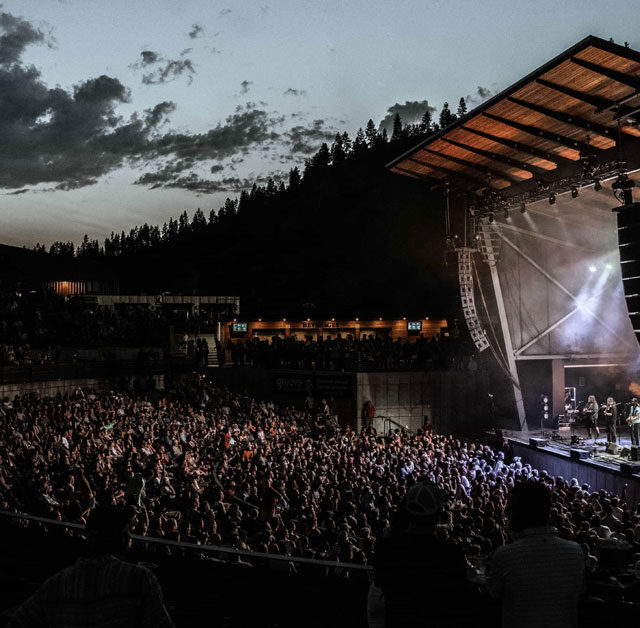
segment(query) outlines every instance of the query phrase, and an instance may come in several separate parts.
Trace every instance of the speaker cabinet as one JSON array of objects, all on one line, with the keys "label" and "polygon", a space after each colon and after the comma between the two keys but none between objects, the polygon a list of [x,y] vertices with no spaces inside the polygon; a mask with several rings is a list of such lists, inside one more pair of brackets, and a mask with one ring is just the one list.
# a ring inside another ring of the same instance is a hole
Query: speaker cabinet
[{"label": "speaker cabinet", "polygon": [[583,459],[589,458],[589,451],[581,449],[575,448],[570,448],[570,456],[571,460],[577,461]]},{"label": "speaker cabinet", "polygon": [[543,438],[531,437],[530,440],[530,446],[533,448],[539,448],[547,446],[549,442],[547,438]]},{"label": "speaker cabinet", "polygon": [[640,344],[640,295],[638,278],[640,274],[638,271],[640,266],[640,203],[630,203],[614,209],[617,214],[618,240],[623,284],[628,313],[637,340]]},{"label": "speaker cabinet", "polygon": [[640,462],[640,446],[636,445],[631,445],[630,450],[629,458],[631,461]]},{"label": "speaker cabinet", "polygon": [[631,462],[621,462],[620,467],[621,472],[626,475],[631,475],[636,474],[640,472],[640,464],[635,463]]}]

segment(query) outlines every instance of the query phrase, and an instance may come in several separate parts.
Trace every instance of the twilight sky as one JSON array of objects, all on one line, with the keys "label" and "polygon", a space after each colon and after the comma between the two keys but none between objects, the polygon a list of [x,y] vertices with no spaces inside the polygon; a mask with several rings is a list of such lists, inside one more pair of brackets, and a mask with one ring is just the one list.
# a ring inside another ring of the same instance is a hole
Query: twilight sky
[{"label": "twilight sky", "polygon": [[98,238],[145,222],[160,224],[186,210],[216,208],[258,179],[285,173],[341,130],[353,135],[371,117],[378,125],[396,103],[407,116],[450,102],[454,111],[461,96],[467,97],[470,109],[488,95],[504,88],[590,33],[640,49],[638,9],[634,0],[347,0],[267,0],[252,2],[244,0],[110,0],[3,0],[0,6],[0,242],[19,245],[89,237]]}]

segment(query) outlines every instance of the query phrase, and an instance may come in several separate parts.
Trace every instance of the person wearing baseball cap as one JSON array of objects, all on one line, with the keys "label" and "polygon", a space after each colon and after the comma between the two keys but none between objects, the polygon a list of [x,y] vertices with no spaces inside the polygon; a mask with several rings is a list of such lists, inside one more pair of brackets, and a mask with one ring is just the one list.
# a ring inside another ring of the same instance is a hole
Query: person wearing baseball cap
[{"label": "person wearing baseball cap", "polygon": [[435,628],[455,625],[456,613],[460,608],[460,597],[467,588],[466,576],[467,564],[463,553],[460,548],[436,537],[436,529],[447,497],[437,485],[429,482],[417,482],[408,491],[396,514],[396,519],[389,534],[377,544],[374,560],[374,583],[383,591],[386,610],[386,628],[428,626]]}]

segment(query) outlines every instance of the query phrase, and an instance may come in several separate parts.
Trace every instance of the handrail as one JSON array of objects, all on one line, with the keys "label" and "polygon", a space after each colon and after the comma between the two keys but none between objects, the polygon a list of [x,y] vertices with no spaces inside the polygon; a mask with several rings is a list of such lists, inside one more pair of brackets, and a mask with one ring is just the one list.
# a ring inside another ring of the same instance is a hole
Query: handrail
[{"label": "handrail", "polygon": [[[373,570],[372,566],[320,559],[314,559],[284,555],[250,551],[227,547],[211,545],[202,545],[186,542],[181,542],[133,534],[130,536],[133,540],[161,545],[204,551],[216,552],[269,560],[281,561],[318,566],[323,566],[369,572]],[[60,521],[27,514],[0,510],[0,516],[55,525],[62,527],[85,530],[87,526],[77,523]]]},{"label": "handrail", "polygon": [[[404,430],[408,431],[409,433],[413,433],[413,431],[407,426],[409,425],[402,425],[392,419],[388,416],[384,415],[377,415],[376,418],[382,419],[387,423],[392,424],[401,429]],[[385,428],[385,434],[387,430]]]}]

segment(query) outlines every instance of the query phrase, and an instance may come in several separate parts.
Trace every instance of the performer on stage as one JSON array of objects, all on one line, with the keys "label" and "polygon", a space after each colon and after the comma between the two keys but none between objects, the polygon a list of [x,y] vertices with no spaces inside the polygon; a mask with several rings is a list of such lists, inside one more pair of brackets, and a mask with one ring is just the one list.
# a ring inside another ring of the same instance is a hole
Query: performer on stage
[{"label": "performer on stage", "polygon": [[607,401],[602,410],[606,422],[607,436],[607,442],[617,443],[617,431],[616,427],[617,423],[617,407],[613,397],[608,397]]},{"label": "performer on stage", "polygon": [[585,420],[585,425],[587,429],[587,438],[592,439],[592,428],[595,432],[597,440],[600,434],[597,422],[599,407],[594,395],[590,395],[587,400],[587,403],[583,410],[583,416]]},{"label": "performer on stage", "polygon": [[630,426],[632,445],[640,445],[640,406],[637,399],[633,397],[629,410],[629,414],[627,418],[627,422]]}]

